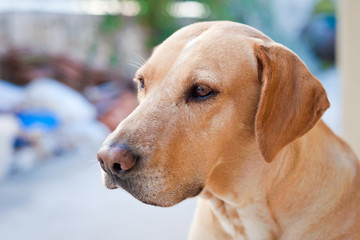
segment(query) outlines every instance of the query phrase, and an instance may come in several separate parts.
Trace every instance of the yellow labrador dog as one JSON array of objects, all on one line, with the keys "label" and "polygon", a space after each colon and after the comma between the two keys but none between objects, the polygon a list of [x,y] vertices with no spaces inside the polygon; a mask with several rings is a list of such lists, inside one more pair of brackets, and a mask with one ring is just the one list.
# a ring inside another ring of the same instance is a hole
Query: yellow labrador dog
[{"label": "yellow labrador dog", "polygon": [[187,198],[200,195],[198,206],[188,239],[197,240],[226,239],[261,240],[275,239],[288,240],[329,240],[360,239],[360,165],[352,150],[327,127],[320,119],[329,104],[325,91],[320,82],[312,75],[304,64],[293,52],[251,27],[237,23],[221,21],[198,23],[183,28],[175,33],[156,48],[148,61],[137,72],[139,106],[110,134],[99,151],[98,159],[103,170],[105,185],[110,189],[121,187],[144,203],[165,207],[172,206]]}]

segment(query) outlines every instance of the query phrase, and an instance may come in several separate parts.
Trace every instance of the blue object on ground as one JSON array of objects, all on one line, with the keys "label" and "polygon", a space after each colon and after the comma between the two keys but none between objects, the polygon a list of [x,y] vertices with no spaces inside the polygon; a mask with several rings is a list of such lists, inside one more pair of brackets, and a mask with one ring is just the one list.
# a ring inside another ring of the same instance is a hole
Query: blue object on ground
[{"label": "blue object on ground", "polygon": [[60,124],[60,122],[57,116],[52,112],[48,110],[44,109],[30,109],[26,110],[23,110],[16,113],[16,115],[19,119],[21,123],[21,128],[25,131],[37,128],[37,129],[41,129],[45,131],[51,131],[57,129]]}]

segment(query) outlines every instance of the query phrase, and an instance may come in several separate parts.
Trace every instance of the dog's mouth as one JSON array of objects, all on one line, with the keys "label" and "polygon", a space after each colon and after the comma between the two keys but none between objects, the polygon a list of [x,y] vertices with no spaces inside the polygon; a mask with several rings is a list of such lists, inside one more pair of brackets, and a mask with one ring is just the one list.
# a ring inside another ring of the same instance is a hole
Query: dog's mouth
[{"label": "dog's mouth", "polygon": [[102,171],[102,175],[103,183],[104,184],[106,188],[111,189],[115,189],[119,188],[119,185],[118,185],[116,180],[112,174],[109,174],[104,171]]},{"label": "dog's mouth", "polygon": [[187,184],[178,183],[173,185],[169,184],[170,183],[171,175],[165,171],[164,172],[158,169],[145,173],[140,173],[136,171],[120,176],[113,175],[103,172],[103,181],[105,186],[109,189],[114,189],[121,188],[125,190],[140,201],[146,204],[163,207],[170,207],[188,198],[197,196],[203,190],[203,185],[196,182]]}]

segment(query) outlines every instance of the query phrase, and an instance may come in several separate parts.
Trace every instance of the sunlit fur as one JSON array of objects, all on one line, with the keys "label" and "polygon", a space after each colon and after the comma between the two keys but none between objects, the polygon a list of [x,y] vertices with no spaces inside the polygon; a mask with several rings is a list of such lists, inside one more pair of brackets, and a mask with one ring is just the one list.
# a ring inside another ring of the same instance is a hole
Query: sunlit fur
[{"label": "sunlit fur", "polygon": [[[200,200],[190,232],[189,239],[245,239],[249,240],[268,239],[294,240],[329,239],[360,239],[360,169],[358,160],[349,147],[329,130],[320,118],[329,105],[324,88],[295,54],[285,47],[274,42],[259,31],[242,24],[227,22],[207,22],[190,25],[178,31],[156,48],[150,58],[137,72],[144,80],[144,88],[138,91],[139,106],[117,128],[105,141],[103,149],[114,143],[128,145],[138,158],[135,167],[122,177],[105,175],[105,183],[109,188],[122,187],[135,197],[145,203],[161,206],[172,206],[187,198],[200,194]],[[188,100],[187,93],[195,84],[205,84],[219,93],[202,101]]]}]

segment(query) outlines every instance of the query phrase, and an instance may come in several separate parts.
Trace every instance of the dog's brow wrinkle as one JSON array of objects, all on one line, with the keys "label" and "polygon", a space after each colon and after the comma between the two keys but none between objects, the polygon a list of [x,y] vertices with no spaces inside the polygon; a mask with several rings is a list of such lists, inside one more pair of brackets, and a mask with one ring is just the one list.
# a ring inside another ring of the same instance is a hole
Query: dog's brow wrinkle
[{"label": "dog's brow wrinkle", "polygon": [[201,83],[206,84],[207,82],[217,84],[215,85],[219,86],[221,85],[221,81],[219,79],[216,75],[216,73],[205,67],[201,67],[194,72],[190,74],[191,77],[189,78],[191,82],[192,81],[193,84],[197,83]]},{"label": "dog's brow wrinkle", "polygon": [[202,34],[196,37],[190,39],[185,46],[185,49],[187,49],[191,47],[201,40],[203,36],[204,33],[202,33]]}]

